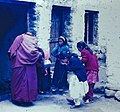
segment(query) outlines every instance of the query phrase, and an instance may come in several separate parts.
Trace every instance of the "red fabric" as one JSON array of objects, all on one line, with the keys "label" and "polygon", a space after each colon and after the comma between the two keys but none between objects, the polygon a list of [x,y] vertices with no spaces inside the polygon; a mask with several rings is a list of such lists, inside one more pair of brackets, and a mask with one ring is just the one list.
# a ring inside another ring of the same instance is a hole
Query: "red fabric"
[{"label": "red fabric", "polygon": [[12,66],[12,68],[19,67],[25,65],[31,65],[36,64],[36,63],[38,60],[40,56],[40,55],[37,50],[35,46],[36,42],[36,38],[25,34],[23,34],[18,36],[17,36],[14,41],[10,48],[9,47],[9,51],[8,52],[11,60]]},{"label": "red fabric", "polygon": [[12,70],[12,79],[11,86],[12,98],[14,101],[25,102],[31,102],[36,100],[37,98],[37,75],[36,70],[36,66],[35,64],[33,65],[25,65],[21,67],[17,67],[13,69]]},{"label": "red fabric", "polygon": [[98,64],[97,57],[95,54],[91,54],[88,50],[85,49],[81,51],[82,61],[83,63],[84,61],[85,65],[87,71],[90,70],[98,71],[98,66],[99,68]]},{"label": "red fabric", "polygon": [[87,71],[87,80],[89,84],[95,83],[99,81],[98,72],[94,71],[90,70],[92,71]]},{"label": "red fabric", "polygon": [[93,84],[88,84],[89,86],[89,90],[86,96],[87,96],[87,100],[88,98],[91,102],[93,100],[93,96],[94,92],[93,94],[95,83],[91,83]]}]

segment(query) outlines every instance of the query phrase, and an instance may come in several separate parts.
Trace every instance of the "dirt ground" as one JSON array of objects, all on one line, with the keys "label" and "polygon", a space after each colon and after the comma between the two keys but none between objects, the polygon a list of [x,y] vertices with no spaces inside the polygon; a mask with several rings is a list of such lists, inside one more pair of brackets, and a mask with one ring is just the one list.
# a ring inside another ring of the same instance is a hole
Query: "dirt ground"
[{"label": "dirt ground", "polygon": [[72,109],[71,106],[73,105],[68,104],[68,102],[66,100],[67,95],[68,97],[67,93],[61,95],[59,94],[49,94],[51,93],[44,95],[38,95],[38,100],[35,102],[34,102],[32,106],[25,107],[21,106],[18,106],[14,104],[10,101],[10,98],[9,100],[5,100],[0,102],[0,112],[120,112],[120,102],[119,102],[112,98],[105,98],[103,94],[95,94],[94,97],[94,101],[93,103],[85,104],[83,103],[80,107],[76,109]]},{"label": "dirt ground", "polygon": [[[33,105],[31,106],[18,106],[12,103],[11,100],[11,96],[8,96],[10,97],[1,101],[0,102],[0,112],[120,112],[120,102],[119,102],[113,98],[106,98],[105,99],[104,94],[94,94],[94,102],[92,103],[87,104],[83,103],[80,107],[76,109],[71,109],[72,105],[69,104],[66,99],[68,96],[68,91],[67,91],[63,94],[54,94],[50,93],[43,95],[38,95],[38,97],[37,101],[33,102]],[[95,88],[99,88],[105,85],[106,81],[106,75],[105,71],[106,71],[104,66],[102,66],[100,67],[99,76],[100,80],[99,83],[97,83]]]}]

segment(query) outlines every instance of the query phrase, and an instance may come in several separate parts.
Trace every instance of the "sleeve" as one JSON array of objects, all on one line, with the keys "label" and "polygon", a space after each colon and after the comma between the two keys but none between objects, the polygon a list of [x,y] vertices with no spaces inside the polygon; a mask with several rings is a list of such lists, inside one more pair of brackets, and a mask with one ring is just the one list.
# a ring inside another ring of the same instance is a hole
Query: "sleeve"
[{"label": "sleeve", "polygon": [[38,74],[44,75],[46,73],[44,65],[44,58],[42,57],[41,56],[38,60],[36,65],[37,67]]},{"label": "sleeve", "polygon": [[69,50],[69,46],[65,45],[67,46],[65,46],[62,48],[62,52],[70,51]]},{"label": "sleeve", "polygon": [[52,56],[56,57],[58,53],[58,48],[59,46],[58,45],[52,49],[51,54]]},{"label": "sleeve", "polygon": [[68,50],[69,52],[69,46],[65,45],[63,46],[59,49],[59,51],[58,56],[63,53],[63,54],[67,52]]},{"label": "sleeve", "polygon": [[66,69],[69,71],[75,71],[81,68],[80,67],[79,63],[80,65],[79,61],[81,61],[77,58],[75,58],[73,57],[70,61],[69,65],[66,66]]},{"label": "sleeve", "polygon": [[19,47],[21,44],[23,40],[23,35],[20,35],[16,37],[8,51],[9,58],[13,58],[12,57],[16,56],[16,51]]},{"label": "sleeve", "polygon": [[97,56],[94,54],[95,59],[97,68],[99,72],[99,67],[98,60]]},{"label": "sleeve", "polygon": [[70,65],[66,65],[66,70],[69,71],[73,71],[73,70]]}]

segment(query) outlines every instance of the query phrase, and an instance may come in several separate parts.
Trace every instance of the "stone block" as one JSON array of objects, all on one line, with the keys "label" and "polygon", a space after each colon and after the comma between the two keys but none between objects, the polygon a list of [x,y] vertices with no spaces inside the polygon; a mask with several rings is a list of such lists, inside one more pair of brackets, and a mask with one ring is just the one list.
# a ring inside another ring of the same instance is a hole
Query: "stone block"
[{"label": "stone block", "polygon": [[111,90],[107,89],[105,89],[105,96],[108,97],[114,97],[114,96],[116,92],[116,91]]},{"label": "stone block", "polygon": [[107,83],[106,86],[107,89],[113,90],[117,91],[120,90],[120,85],[119,84],[111,83]]},{"label": "stone block", "polygon": [[115,94],[115,98],[119,101],[120,101],[120,91],[117,91]]}]

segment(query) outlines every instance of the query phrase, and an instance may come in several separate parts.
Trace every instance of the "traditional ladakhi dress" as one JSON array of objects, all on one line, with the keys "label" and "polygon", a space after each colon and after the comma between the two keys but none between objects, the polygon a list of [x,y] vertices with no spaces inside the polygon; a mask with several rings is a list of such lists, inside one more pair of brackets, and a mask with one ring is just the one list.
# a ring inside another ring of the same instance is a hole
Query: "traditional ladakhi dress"
[{"label": "traditional ladakhi dress", "polygon": [[82,60],[85,64],[85,66],[87,73],[87,79],[89,86],[89,90],[86,96],[87,96],[87,99],[92,100],[93,98],[93,92],[95,84],[95,83],[99,81],[98,73],[98,69],[99,69],[97,56],[95,54],[91,54],[88,50],[84,49],[83,49],[81,53],[82,59]]},{"label": "traditional ladakhi dress", "polygon": [[78,57],[74,56],[72,56],[69,61],[69,65],[66,66],[66,68],[69,72],[68,74],[69,90],[69,94],[72,99],[73,97],[74,102],[76,106],[81,104],[82,99],[88,91],[88,86],[86,72],[84,66],[83,66],[81,61]]},{"label": "traditional ladakhi dress", "polygon": [[42,54],[42,58],[41,56],[39,60],[38,59],[37,68],[38,82],[38,92],[44,94],[42,93],[46,92],[50,90],[51,82],[50,67],[51,63],[50,60],[50,56],[48,52],[42,48],[38,48],[38,51]]},{"label": "traditional ladakhi dress", "polygon": [[35,49],[36,43],[36,38],[32,36],[30,36],[26,34],[24,34],[17,36],[15,39],[8,52],[10,59],[12,67],[12,78],[11,85],[12,99],[13,101],[22,102],[31,102],[35,100],[36,100],[37,94],[37,79],[36,66],[36,62],[38,61],[40,54],[38,53],[36,47]]},{"label": "traditional ladakhi dress", "polygon": [[61,65],[61,63],[59,55],[56,54],[60,53],[65,52],[69,50],[69,49],[68,45],[58,46],[60,45],[56,46],[55,49],[54,47],[51,53],[55,58],[56,56],[56,63],[55,64],[53,77],[52,84],[55,88],[62,89],[67,86],[67,72],[64,67],[65,66]]}]

